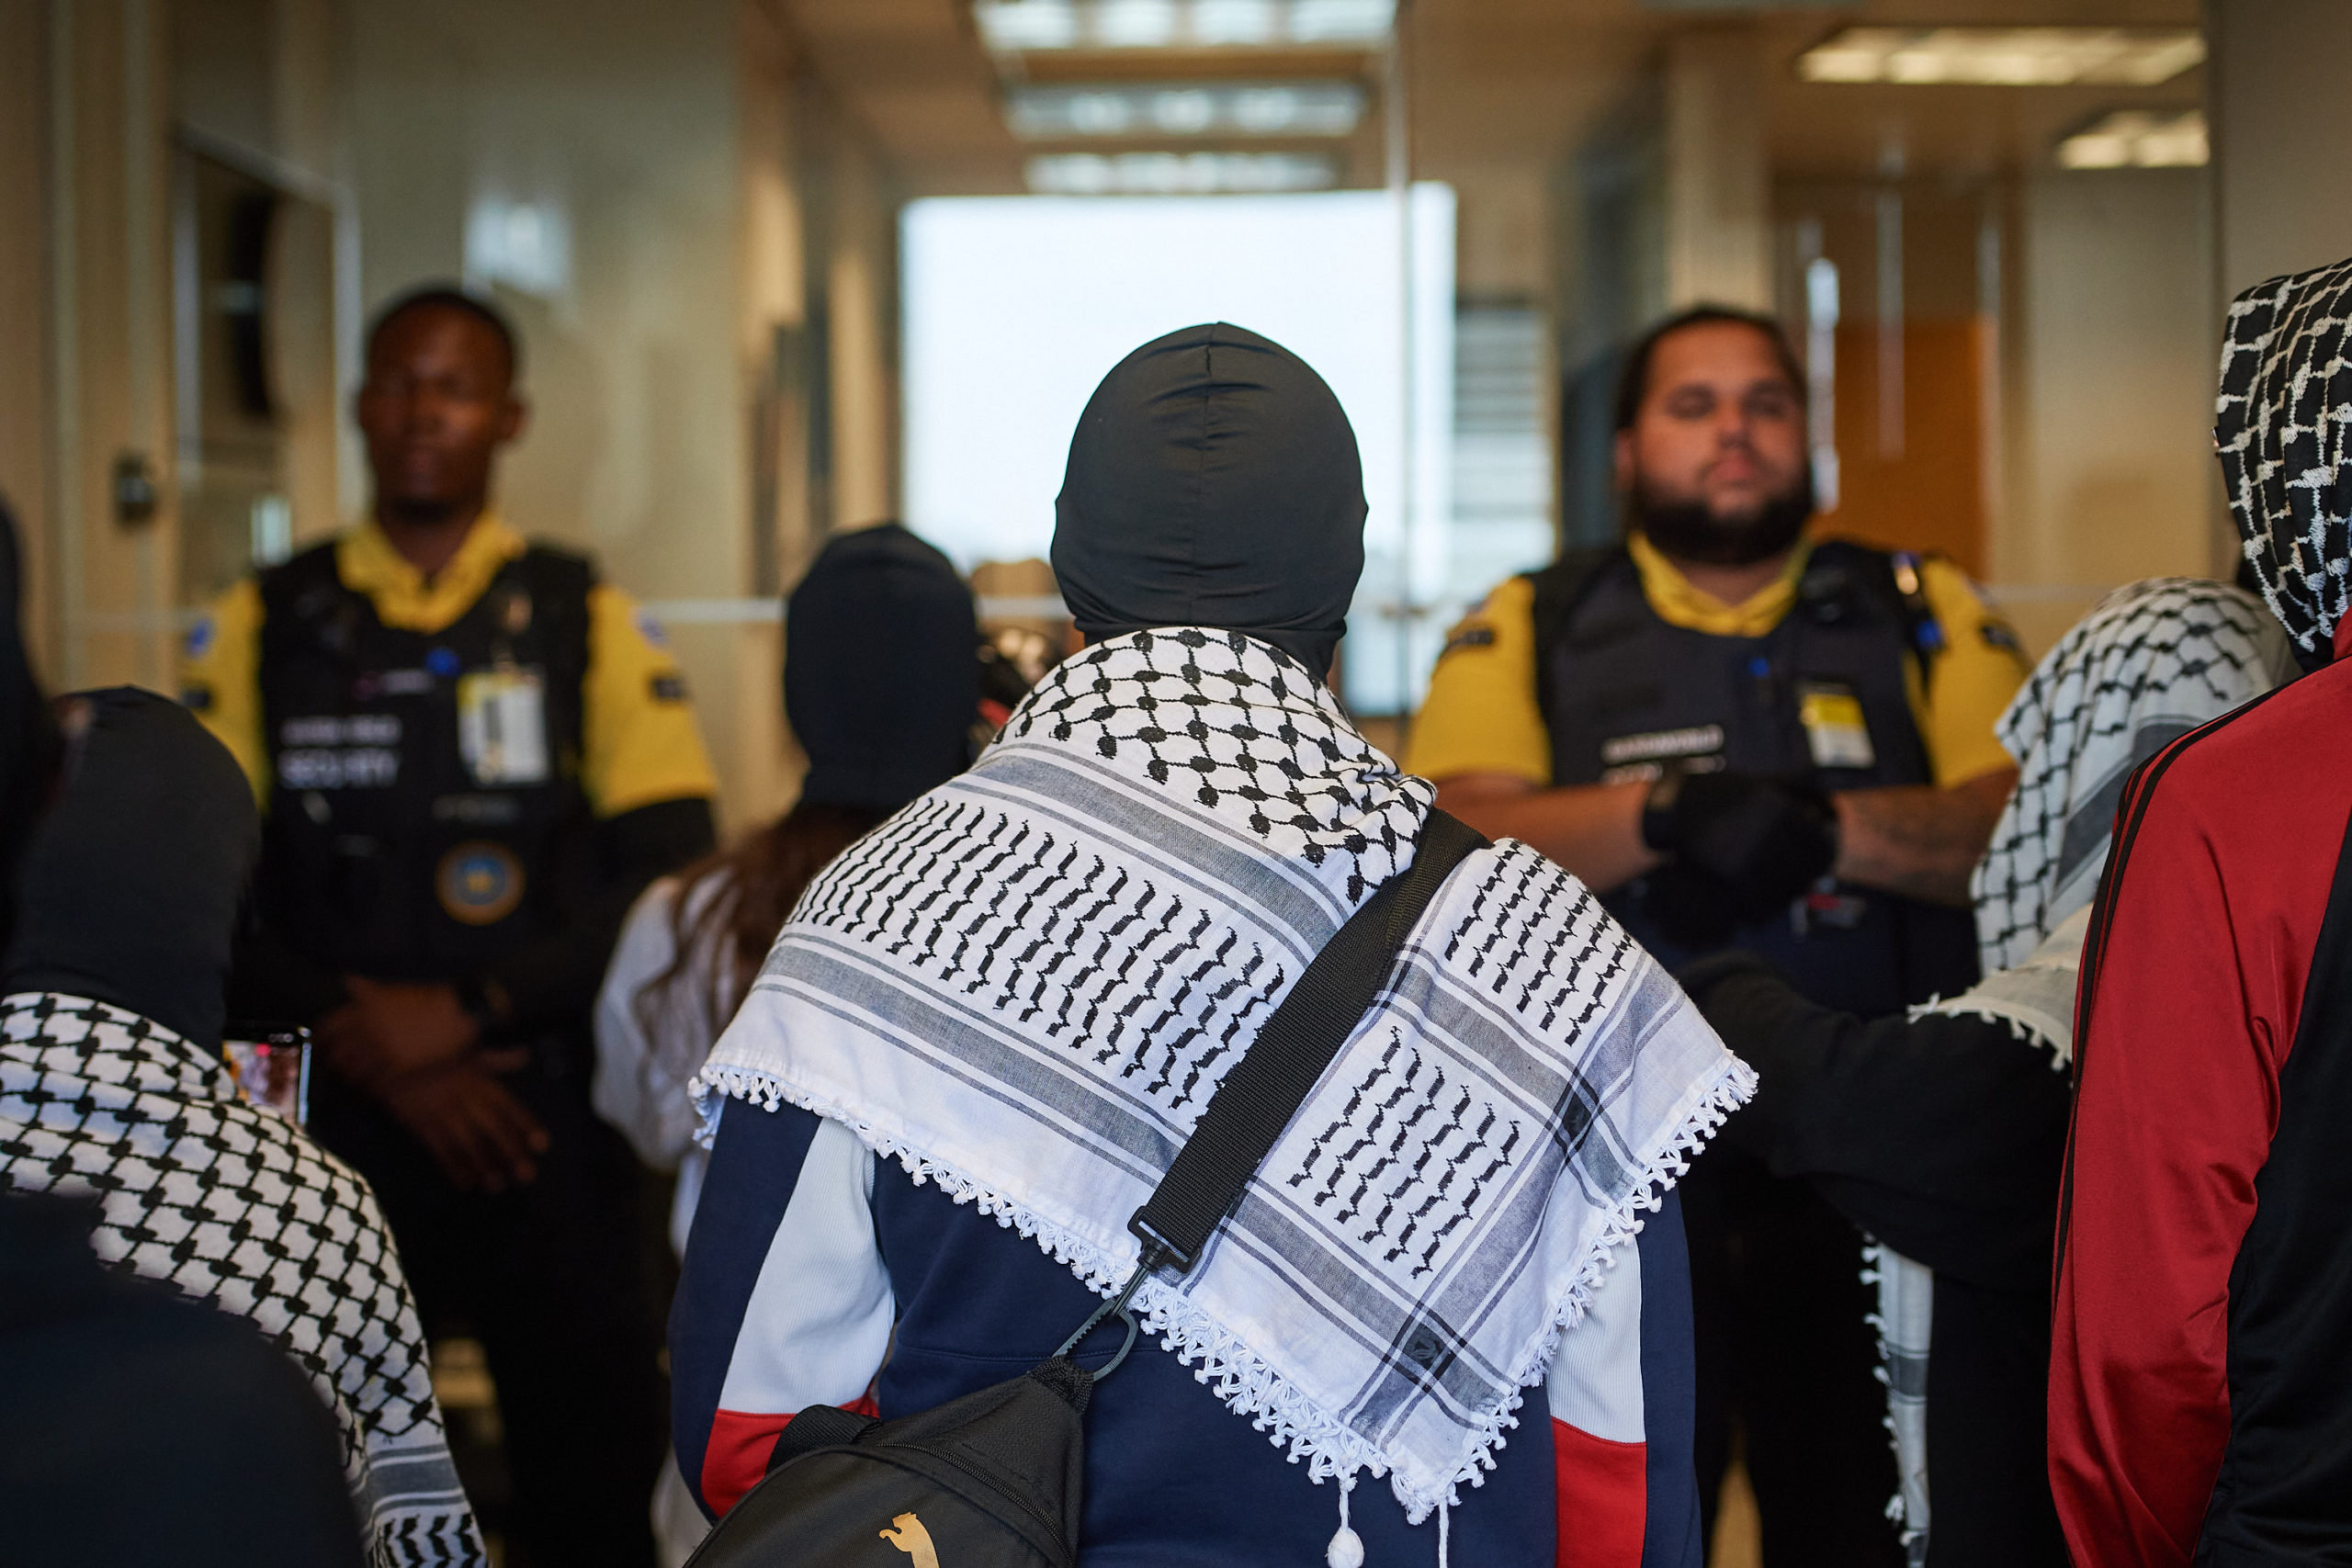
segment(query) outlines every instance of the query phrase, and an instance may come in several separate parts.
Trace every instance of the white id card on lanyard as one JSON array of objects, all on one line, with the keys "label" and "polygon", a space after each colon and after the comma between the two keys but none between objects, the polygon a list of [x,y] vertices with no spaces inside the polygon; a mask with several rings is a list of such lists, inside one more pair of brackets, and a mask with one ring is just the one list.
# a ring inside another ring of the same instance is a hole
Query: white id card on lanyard
[{"label": "white id card on lanyard", "polygon": [[458,683],[459,738],[462,755],[476,784],[485,786],[537,784],[549,777],[542,681],[536,671],[505,666],[463,674]]}]

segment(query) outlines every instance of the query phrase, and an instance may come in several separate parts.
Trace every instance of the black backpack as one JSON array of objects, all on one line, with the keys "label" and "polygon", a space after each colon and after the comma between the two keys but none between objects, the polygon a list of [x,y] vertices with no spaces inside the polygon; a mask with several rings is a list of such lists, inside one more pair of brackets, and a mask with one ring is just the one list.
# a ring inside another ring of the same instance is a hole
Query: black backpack
[{"label": "black backpack", "polygon": [[[1119,1295],[1096,1311],[1051,1358],[1024,1374],[921,1413],[887,1422],[823,1404],[795,1415],[777,1440],[765,1478],[729,1510],[689,1561],[688,1568],[1073,1568],[1082,1511],[1083,1417],[1094,1384],[1115,1371],[1132,1349],[1139,1329],[1126,1305],[1145,1275],[1163,1269],[1184,1273],[1385,982],[1400,946],[1454,866],[1487,840],[1452,817],[1430,810],[1411,868],[1374,893],[1317,954],[1216,1092],[1153,1195],[1128,1223],[1143,1245],[1141,1261]],[[1125,1345],[1098,1372],[1079,1367],[1071,1353],[1092,1330],[1115,1314],[1126,1326]]]}]

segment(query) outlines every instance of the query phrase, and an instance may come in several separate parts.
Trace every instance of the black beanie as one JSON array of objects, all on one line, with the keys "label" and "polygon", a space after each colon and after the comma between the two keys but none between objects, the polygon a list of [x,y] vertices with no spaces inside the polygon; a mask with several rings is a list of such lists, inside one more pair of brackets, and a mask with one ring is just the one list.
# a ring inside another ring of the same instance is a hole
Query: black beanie
[{"label": "black beanie", "polygon": [[1339,401],[1318,374],[1288,350],[1242,328],[1217,322],[1183,329],[1136,349],[1105,377],[1080,417],[1058,502],[1051,561],[1078,628],[1094,641],[1148,627],[1194,626],[1240,632],[1284,649],[1321,680],[1329,668],[1363,563],[1364,501],[1357,441]]},{"label": "black beanie", "polygon": [[62,788],[28,844],[21,867],[17,923],[0,992],[56,991],[104,1001],[147,1017],[202,1046],[219,1045],[224,1016],[224,989],[238,906],[259,846],[259,818],[249,785],[230,752],[179,705],[143,689],[119,687],[76,694],[86,717],[69,726]]},{"label": "black beanie", "polygon": [[785,690],[787,717],[810,763],[801,800],[894,811],[967,767],[980,692],[979,636],[973,596],[944,555],[895,522],[840,535],[829,541],[786,603]]}]

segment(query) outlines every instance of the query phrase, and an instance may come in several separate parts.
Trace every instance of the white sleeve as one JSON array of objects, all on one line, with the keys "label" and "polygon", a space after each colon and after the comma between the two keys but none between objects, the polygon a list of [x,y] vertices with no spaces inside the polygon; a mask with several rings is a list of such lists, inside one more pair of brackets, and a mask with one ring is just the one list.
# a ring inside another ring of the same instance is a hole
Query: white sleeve
[{"label": "white sleeve", "polygon": [[685,1077],[676,1072],[676,1063],[688,1057],[698,1066],[715,1036],[707,1019],[707,981],[701,964],[663,995],[657,1036],[649,1032],[637,1001],[645,985],[669,969],[674,958],[672,931],[678,883],[663,877],[648,887],[632,907],[610,961],[594,1011],[595,1060],[592,1082],[592,1102],[599,1114],[625,1134],[641,1159],[657,1170],[675,1170],[695,1128],[696,1119],[685,1089]]},{"label": "white sleeve", "polygon": [[1586,1316],[1564,1337],[1549,1371],[1546,1391],[1552,1416],[1589,1436],[1618,1443],[1644,1443],[1646,1439],[1641,1348],[1643,1268],[1639,1247],[1631,1239],[1616,1248],[1592,1295]]},{"label": "white sleeve", "polygon": [[[865,1395],[888,1348],[896,1316],[896,1303],[874,1228],[870,1201],[874,1155],[845,1126],[824,1121],[812,1140],[790,1200],[775,1234],[742,1318],[719,1398],[720,1412],[789,1414],[817,1404],[846,1405]],[[758,1110],[734,1103],[728,1111],[759,1114]]]}]

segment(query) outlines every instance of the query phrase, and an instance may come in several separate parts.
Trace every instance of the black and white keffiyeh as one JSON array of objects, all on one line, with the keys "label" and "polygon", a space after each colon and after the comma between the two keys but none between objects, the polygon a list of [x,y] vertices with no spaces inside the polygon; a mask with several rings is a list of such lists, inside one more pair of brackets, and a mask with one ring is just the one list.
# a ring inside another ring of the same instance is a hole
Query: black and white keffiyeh
[{"label": "black and white keffiyeh", "polygon": [[[2147,580],[2113,591],[2051,649],[1997,721],[1996,736],[2019,767],[2019,778],[1973,877],[1984,979],[1966,992],[1912,1010],[1913,1019],[1934,1014],[1984,1019],[2047,1051],[2055,1071],[2071,1064],[2074,1008],[2083,947],[2121,794],[2132,771],[2172,740],[2247,702],[2295,672],[2281,626],[2250,593],[2216,581],[2177,578]],[[1877,1328],[1902,1490],[1892,1506],[1914,1567],[1926,1560],[1929,1515],[1926,1400],[1934,1294],[1933,1270],[1882,1245],[1866,1253],[1865,1280],[1877,1287]]]},{"label": "black and white keffiyeh", "polygon": [[375,1568],[488,1562],[450,1458],[406,1280],[372,1194],[360,1179],[283,1120],[242,1101],[225,1062],[145,1017],[102,1002],[51,993],[18,993],[0,1001],[0,1177],[16,1189],[91,1192],[103,1205],[93,1245],[104,1260],[253,1321],[300,1366],[334,1416],[343,1438],[345,1469]]},{"label": "black and white keffiyeh", "polygon": [[2232,511],[2262,593],[2297,647],[2313,653],[2330,642],[2352,596],[2352,483],[2347,483],[2347,464],[2352,462],[2352,354],[2347,351],[2347,327],[2352,327],[2352,259],[2329,266],[2268,280],[2239,295],[2228,313],[2221,367],[2214,435]]},{"label": "black and white keffiyeh", "polygon": [[2278,624],[2250,594],[2208,580],[2171,578],[2132,583],[2109,593],[2049,652],[1996,722],[1996,736],[2019,767],[2019,778],[1972,879],[1983,971],[1987,975],[2020,964],[2068,915],[2090,902],[2104,864],[2114,815],[2131,770],[2170,740],[2261,694],[2294,670]]},{"label": "black and white keffiyeh", "polygon": [[[1375,886],[1408,864],[1432,786],[1396,772],[1298,664],[1238,634],[1180,628],[1133,633],[1091,647],[1049,674],[971,771],[926,795],[843,855],[809,888],[696,1083],[707,1115],[723,1096],[803,1106],[851,1126],[869,1146],[1013,1225],[1107,1296],[1137,1258],[1125,1221],[1151,1191],[1218,1084],[1313,956]],[[1753,1080],[1667,976],[1572,876],[1508,840],[1457,867],[1410,938],[1382,997],[1318,1083],[1190,1275],[1145,1282],[1136,1301],[1148,1328],[1318,1478],[1383,1472],[1415,1521],[1479,1478],[1526,1385],[1540,1380],[1616,1250]]]}]

